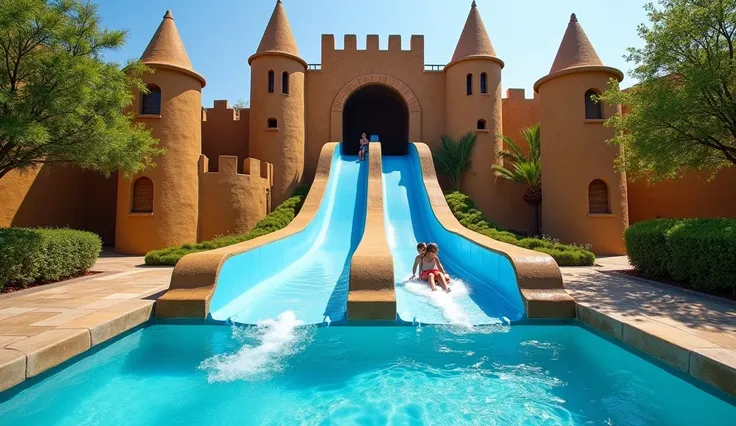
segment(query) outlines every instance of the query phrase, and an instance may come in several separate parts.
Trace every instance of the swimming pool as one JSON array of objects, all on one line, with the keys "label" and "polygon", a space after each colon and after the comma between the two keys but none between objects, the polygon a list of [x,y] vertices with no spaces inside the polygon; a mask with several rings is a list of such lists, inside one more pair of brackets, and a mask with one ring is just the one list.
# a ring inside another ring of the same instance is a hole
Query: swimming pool
[{"label": "swimming pool", "polygon": [[155,325],[130,333],[117,341],[67,365],[55,373],[0,395],[0,425],[134,425],[317,424],[472,424],[661,425],[732,425],[736,414],[734,399],[713,395],[578,325],[538,325],[486,326],[465,333],[446,327],[300,327],[293,314],[284,313],[277,319],[257,327],[239,328],[199,325]]}]

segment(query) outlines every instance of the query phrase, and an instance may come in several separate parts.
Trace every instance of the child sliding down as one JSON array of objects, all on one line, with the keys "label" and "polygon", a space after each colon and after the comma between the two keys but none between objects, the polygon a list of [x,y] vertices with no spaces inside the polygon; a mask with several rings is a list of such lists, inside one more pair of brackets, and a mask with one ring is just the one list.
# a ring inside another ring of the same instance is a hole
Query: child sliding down
[{"label": "child sliding down", "polygon": [[438,280],[442,288],[447,292],[451,291],[448,285],[449,277],[441,263],[438,256],[438,246],[434,243],[425,244],[420,242],[417,246],[417,250],[419,254],[415,259],[412,272],[412,278],[415,277],[417,266],[421,265],[420,268],[420,278],[429,282],[430,287],[434,292],[436,289],[436,281]]}]

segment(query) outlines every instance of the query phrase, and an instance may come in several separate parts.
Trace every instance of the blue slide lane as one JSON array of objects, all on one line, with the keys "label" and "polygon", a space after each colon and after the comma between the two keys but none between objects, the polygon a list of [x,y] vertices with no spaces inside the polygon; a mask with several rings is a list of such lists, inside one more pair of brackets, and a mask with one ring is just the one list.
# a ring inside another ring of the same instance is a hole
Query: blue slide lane
[{"label": "blue slide lane", "polygon": [[[388,241],[393,257],[396,288],[397,310],[400,320],[408,322],[418,321],[427,324],[446,324],[477,325],[519,320],[524,318],[524,307],[511,263],[504,256],[488,250],[460,236],[446,230],[435,217],[423,182],[421,168],[416,147],[410,143],[408,156],[384,156],[382,160],[385,223]],[[451,283],[452,292],[447,294],[438,287],[437,292],[431,292],[425,282],[409,281],[418,241],[435,242],[440,246],[439,256],[446,269],[453,279]]]},{"label": "blue slide lane", "polygon": [[341,146],[336,146],[333,156],[327,186],[316,216],[303,231],[285,238],[232,257],[225,262],[221,269],[210,309],[212,319],[219,321],[231,320],[236,323],[254,324],[261,320],[273,318],[286,311],[293,311],[297,319],[307,324],[321,324],[327,315],[333,321],[341,321],[346,315],[350,259],[362,238],[365,227],[368,165],[366,161],[357,162],[357,156],[341,156]]}]

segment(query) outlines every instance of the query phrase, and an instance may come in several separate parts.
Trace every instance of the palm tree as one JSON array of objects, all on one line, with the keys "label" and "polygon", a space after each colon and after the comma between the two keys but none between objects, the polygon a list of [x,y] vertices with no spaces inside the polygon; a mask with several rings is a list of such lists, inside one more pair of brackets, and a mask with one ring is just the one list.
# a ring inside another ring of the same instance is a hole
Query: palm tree
[{"label": "palm tree", "polygon": [[502,164],[494,164],[492,168],[497,176],[506,179],[529,186],[524,193],[524,201],[532,207],[534,212],[534,233],[539,234],[539,211],[542,200],[541,181],[542,177],[540,125],[537,124],[521,130],[529,149],[528,154],[524,153],[516,143],[507,136],[498,135],[509,148],[499,153],[500,158],[509,162],[509,168]]},{"label": "palm tree", "polygon": [[470,168],[471,162],[472,151],[477,139],[477,135],[472,132],[468,132],[456,142],[448,136],[442,136],[440,149],[433,153],[434,162],[437,172],[448,177],[452,190],[458,191],[464,174]]}]

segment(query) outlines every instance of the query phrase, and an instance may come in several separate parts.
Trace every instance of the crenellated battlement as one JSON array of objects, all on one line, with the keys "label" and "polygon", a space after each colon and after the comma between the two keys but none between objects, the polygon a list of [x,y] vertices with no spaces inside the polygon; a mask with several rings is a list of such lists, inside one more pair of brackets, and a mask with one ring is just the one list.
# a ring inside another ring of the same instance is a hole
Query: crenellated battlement
[{"label": "crenellated battlement", "polygon": [[218,156],[218,169],[213,172],[209,171],[209,160],[206,155],[201,155],[198,164],[200,196],[199,218],[200,217],[199,240],[206,240],[216,236],[247,232],[263,217],[271,210],[271,189],[273,185],[273,165],[254,158],[246,158],[243,163],[243,173],[238,173],[238,160],[237,156],[223,155]]},{"label": "crenellated battlement", "polygon": [[411,35],[410,50],[402,50],[402,39],[401,35],[388,35],[388,49],[380,49],[380,36],[372,34],[366,36],[366,49],[358,49],[357,36],[354,34],[348,34],[344,35],[343,49],[337,49],[335,42],[335,35],[331,34],[323,34],[321,47],[322,55],[322,69],[332,66],[340,61],[351,60],[373,60],[386,58],[390,60],[394,59],[419,64],[423,67],[424,61],[424,35]]},{"label": "crenellated battlement", "polygon": [[521,88],[510,88],[506,90],[505,98],[503,97],[504,100],[519,101],[527,101],[537,99],[538,95],[534,90],[532,98],[526,98],[525,93],[525,89]]},{"label": "crenellated battlement", "polygon": [[243,173],[238,173],[238,157],[229,155],[222,155],[218,156],[218,166],[216,171],[209,171],[209,159],[206,155],[201,155],[199,161],[198,168],[200,176],[204,174],[208,174],[212,175],[221,174],[235,176],[241,176],[258,177],[264,180],[269,187],[273,185],[273,164],[266,162],[262,162],[258,159],[252,158],[246,158],[243,163]]}]

